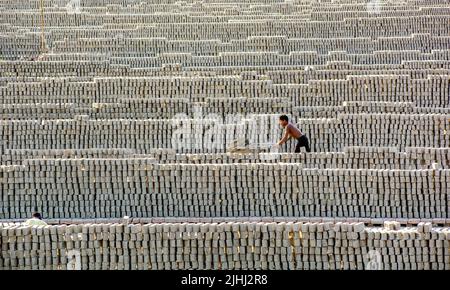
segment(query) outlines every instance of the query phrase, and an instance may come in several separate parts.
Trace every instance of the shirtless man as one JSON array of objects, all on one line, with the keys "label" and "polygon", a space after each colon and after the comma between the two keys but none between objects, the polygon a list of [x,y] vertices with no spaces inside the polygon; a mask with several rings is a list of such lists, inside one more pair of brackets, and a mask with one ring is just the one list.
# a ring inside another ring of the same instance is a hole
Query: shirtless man
[{"label": "shirtless man", "polygon": [[290,138],[294,138],[298,141],[295,149],[295,153],[300,153],[300,148],[305,146],[306,152],[311,152],[308,139],[295,125],[289,122],[289,118],[285,115],[281,115],[279,119],[279,123],[285,130],[284,136],[283,137],[275,146],[279,146],[287,142]]}]

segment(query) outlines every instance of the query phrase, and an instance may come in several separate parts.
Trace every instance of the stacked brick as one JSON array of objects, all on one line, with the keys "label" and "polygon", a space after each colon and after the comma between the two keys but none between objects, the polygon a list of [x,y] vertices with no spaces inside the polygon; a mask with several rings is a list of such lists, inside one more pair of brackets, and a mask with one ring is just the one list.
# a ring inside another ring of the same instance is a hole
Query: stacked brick
[{"label": "stacked brick", "polygon": [[386,222],[384,227],[366,227],[364,223],[330,222],[288,222],[274,223],[231,222],[227,223],[198,223],[124,224],[100,224],[41,226],[17,226],[0,225],[0,269],[182,269],[263,269],[280,270],[297,269],[320,270],[348,269],[419,270],[450,270],[450,229],[446,227],[435,228],[431,223],[420,223],[414,227],[401,228],[397,222]]},{"label": "stacked brick", "polygon": [[[283,269],[449,269],[450,167],[450,10],[448,0],[383,1],[339,0],[334,1],[224,0],[217,1],[107,0],[69,1],[65,0],[3,0],[0,4],[0,263],[1,269]],[[286,113],[309,138],[313,153],[293,153],[295,141],[275,150],[271,146],[283,135],[277,118]],[[57,226],[30,227],[15,223],[38,211]],[[45,27],[42,31],[40,9],[44,10]],[[385,222],[382,228],[371,223],[372,219]]]},{"label": "stacked brick", "polygon": [[129,216],[140,217],[194,217],[305,216],[383,218],[449,218],[449,197],[450,171],[446,169],[418,169],[414,170],[398,169],[318,169],[306,168],[296,163],[189,164],[157,164],[153,158],[130,157],[122,159],[26,159],[22,165],[13,165],[0,167],[1,179],[0,196],[2,200],[0,218],[25,218],[33,211],[45,212],[48,218],[101,218]]}]

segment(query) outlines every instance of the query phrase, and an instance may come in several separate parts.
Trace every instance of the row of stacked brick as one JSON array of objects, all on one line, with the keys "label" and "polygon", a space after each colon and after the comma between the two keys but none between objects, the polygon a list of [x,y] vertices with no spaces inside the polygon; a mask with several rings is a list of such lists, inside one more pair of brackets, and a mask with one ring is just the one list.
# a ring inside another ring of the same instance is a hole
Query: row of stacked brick
[{"label": "row of stacked brick", "polygon": [[[317,65],[324,65],[330,61],[348,61],[357,65],[368,65],[387,64],[400,65],[405,61],[424,61],[443,60],[448,59],[449,49],[443,50],[434,50],[429,53],[423,53],[419,51],[385,51],[363,54],[349,54],[345,52],[330,52],[327,54],[320,54],[316,51],[308,52],[294,52],[287,54],[281,54],[277,52],[236,52],[222,53],[217,56],[198,56],[188,53],[166,54],[162,54],[155,57],[147,57],[143,56],[139,57],[114,56],[109,58],[112,64],[129,65],[136,68],[157,67],[167,64],[178,63],[184,66],[194,67],[221,66],[294,66]],[[44,56],[49,59],[55,58],[64,59],[69,58],[83,59],[87,57],[82,54],[69,55],[63,54],[49,54]]]},{"label": "row of stacked brick", "polygon": [[[344,152],[314,152],[306,154],[304,153],[276,153],[272,152],[264,153],[248,153],[244,154],[238,153],[216,153],[182,154],[170,149],[159,149],[152,151],[150,155],[154,157],[158,163],[174,163],[203,164],[207,163],[216,164],[243,163],[297,163],[305,168],[316,168],[323,169],[327,168],[370,169],[422,169],[443,168],[450,169],[450,148],[424,148],[414,147],[408,148],[403,152],[394,147],[366,147],[356,146],[344,148]],[[23,160],[28,158],[22,154],[20,159],[15,156],[15,150],[11,150],[11,153],[6,153],[2,159],[3,164],[13,164],[8,161],[14,159],[16,164],[22,164]]]},{"label": "row of stacked brick", "polygon": [[[93,55],[81,54],[65,54],[63,55],[54,55],[51,61],[41,61],[37,62],[27,61],[6,61],[0,62],[0,71],[2,75],[0,79],[1,86],[5,86],[10,82],[41,82],[58,77],[72,82],[81,81],[94,81],[100,76],[116,78],[120,76],[132,79],[142,77],[155,78],[206,77],[235,76],[238,80],[245,81],[270,80],[274,84],[306,84],[314,80],[346,80],[351,76],[372,76],[367,79],[392,79],[396,77],[400,79],[409,78],[413,80],[426,79],[432,76],[446,75],[450,66],[448,61],[437,60],[407,61],[401,64],[352,65],[347,61],[330,61],[323,65],[279,66],[274,67],[260,66],[198,67],[188,67],[177,64],[164,64],[160,67],[132,68],[127,65],[110,64],[101,59],[89,59]],[[73,56],[82,57],[84,59],[74,59]],[[70,56],[69,60],[61,58]],[[47,77],[42,77],[43,73]]]},{"label": "row of stacked brick", "polygon": [[[338,11],[342,10],[359,11],[367,9],[365,1],[343,0],[326,1],[319,3],[314,0],[295,0],[286,2],[281,0],[250,0],[244,3],[233,0],[223,0],[211,2],[207,0],[200,2],[208,8],[208,4],[212,3],[216,6],[226,6],[235,5],[250,9],[261,6],[268,8],[269,5],[277,6],[278,5],[298,5],[307,7],[320,8],[326,7],[325,11]],[[137,6],[155,6],[158,8],[168,7],[168,9],[176,6],[179,7],[198,8],[200,5],[192,5],[198,1],[190,0],[186,0],[181,2],[176,0],[148,0],[144,1],[132,0],[92,0],[80,3],[80,7],[103,7],[114,8],[115,6],[126,7],[128,3],[133,9]],[[1,3],[10,9],[36,9],[40,7],[38,0],[24,1],[5,0]],[[410,5],[423,7],[444,5],[448,2],[445,0],[409,0]],[[43,5],[50,7],[61,7],[68,4],[63,0],[47,0]],[[400,3],[388,1],[383,4],[387,7],[408,7]],[[163,10],[167,12],[168,10]]]},{"label": "row of stacked brick", "polygon": [[[429,75],[446,75],[449,68],[448,60],[450,50],[435,50],[430,53],[423,53],[416,51],[386,51],[369,54],[348,54],[344,52],[334,52],[327,54],[319,54],[315,52],[298,52],[292,53],[288,56],[282,56],[285,60],[275,59],[270,66],[260,61],[247,60],[244,64],[238,57],[238,53],[229,53],[218,56],[194,56],[190,54],[166,54],[155,57],[109,57],[103,54],[47,54],[36,60],[32,58],[12,61],[4,60],[0,62],[1,77],[18,76],[23,80],[40,80],[39,76],[45,73],[47,77],[55,76],[69,78],[73,76],[88,76],[90,81],[94,76],[147,76],[151,77],[160,76],[208,76],[238,74],[247,72],[265,74],[276,83],[306,84],[309,80],[320,79],[345,79],[349,75],[370,75],[409,75],[412,79],[425,78]],[[269,58],[279,58],[279,54],[268,52],[264,54]],[[263,56],[259,51],[255,56]]]},{"label": "row of stacked brick", "polygon": [[[378,227],[382,226],[386,223],[392,223],[392,218],[354,218],[346,217],[342,218],[338,217],[204,217],[200,218],[196,217],[153,217],[139,218],[126,216],[118,218],[82,218],[44,219],[48,225],[71,225],[75,224],[79,225],[88,224],[102,224],[106,223],[115,224],[150,224],[155,223],[159,224],[164,223],[218,223],[239,222],[243,223],[251,222],[276,223],[299,222],[320,223],[324,222],[331,223],[363,223],[370,227]],[[438,218],[396,218],[395,221],[402,227],[411,227],[416,226],[420,223],[431,223],[432,225],[442,227],[450,224],[450,219]],[[24,219],[0,219],[0,225],[7,226],[12,226],[23,225]],[[396,229],[398,226],[394,226]]]},{"label": "row of stacked brick", "polygon": [[116,103],[122,99],[187,99],[191,102],[205,102],[209,100],[242,98],[253,99],[265,98],[286,99],[296,106],[340,106],[344,102],[412,102],[418,107],[435,107],[448,108],[450,100],[450,75],[430,75],[425,79],[414,79],[406,75],[348,76],[346,80],[311,80],[306,84],[275,84],[270,80],[244,80],[241,76],[173,77],[100,77],[90,81],[75,81],[69,78],[53,78],[43,79],[37,82],[7,82],[6,86],[0,87],[1,104],[63,103],[73,103],[77,105],[99,103]]},{"label": "row of stacked brick", "polygon": [[[219,3],[204,3],[200,6],[180,2],[173,5],[166,3],[159,5],[142,2],[132,5],[128,2],[124,5],[114,5],[110,3],[97,6],[89,0],[82,3],[80,2],[75,12],[94,25],[113,23],[110,16],[114,15],[121,16],[127,16],[131,15],[139,17],[146,23],[155,23],[168,24],[173,23],[214,22],[225,23],[235,21],[246,21],[277,20],[292,21],[307,20],[319,22],[341,22],[350,19],[371,19],[406,18],[411,17],[447,15],[448,3],[407,3],[410,5],[386,5],[377,13],[370,13],[363,1],[356,1],[344,6],[336,5],[330,6],[325,3],[312,7],[304,4],[300,5],[292,3],[272,3],[268,5],[264,3],[256,3],[252,4],[235,1],[229,4]],[[55,27],[77,24],[76,18],[63,19],[60,14],[66,14],[68,9],[66,2],[61,6],[46,0],[42,5]],[[22,8],[13,6],[6,1],[0,4],[11,20],[11,14],[20,14],[41,9],[40,3],[35,7]],[[21,24],[29,24],[32,20],[22,20]],[[129,18],[122,18],[123,22],[130,23]],[[67,13],[71,16],[75,13]]]},{"label": "row of stacked brick", "polygon": [[[361,4],[358,8],[362,10],[358,11],[345,8],[345,11],[332,10],[327,7],[323,9],[316,9],[312,11],[308,19],[312,21],[331,21],[329,22],[342,21],[351,18],[361,17],[362,18],[376,15],[376,17],[414,17],[424,15],[448,15],[449,8],[444,6],[440,7],[411,7],[409,1],[407,5],[392,7],[385,7],[387,6],[380,7],[376,14],[367,9],[368,5]],[[369,0],[369,8],[371,2]]]},{"label": "row of stacked brick", "polygon": [[[312,8],[305,5],[294,5],[285,3],[268,5],[259,3],[248,5],[248,3],[234,2],[232,7],[217,2],[212,5],[192,6],[181,6],[181,2],[175,6],[167,5],[146,5],[142,1],[140,4],[131,6],[107,5],[107,7],[92,7],[80,6],[78,12],[88,16],[83,19],[88,20],[97,25],[106,23],[111,24],[110,18],[101,15],[118,15],[125,23],[130,23],[127,17],[123,20],[125,15],[132,15],[140,18],[145,23],[221,23],[271,20],[272,21],[313,21],[321,23],[332,22],[343,22],[348,19],[400,18],[431,16],[448,15],[449,7],[443,3],[430,6],[422,5],[413,6],[413,4],[394,6],[385,6],[377,13],[371,13],[367,8],[367,4],[361,4],[354,6],[346,5],[342,11],[332,10],[325,6]],[[57,14],[64,14],[68,11],[67,6],[60,7],[44,5],[45,12],[52,18],[52,22],[62,23],[66,26],[77,24],[75,19],[64,20]],[[9,7],[4,7],[6,12],[13,14],[24,15],[23,11]],[[360,8],[360,12],[351,8]],[[29,24],[30,20],[24,23]]]},{"label": "row of stacked brick", "polygon": [[[284,85],[288,84],[293,85],[318,85],[314,82],[324,82],[319,84],[330,87],[326,81],[333,81],[337,83],[337,81],[349,83],[350,87],[356,85],[351,83],[362,78],[365,80],[368,87],[373,82],[385,83],[383,88],[386,89],[389,85],[394,90],[396,85],[394,79],[401,83],[404,78],[414,80],[418,83],[433,77],[444,76],[448,73],[448,68],[429,69],[411,70],[413,69],[403,70],[387,70],[383,69],[357,70],[348,70],[343,67],[336,67],[336,70],[310,70],[307,66],[302,69],[298,69],[295,71],[287,69],[276,71],[268,71],[267,74],[260,77],[271,80],[274,85]],[[41,80],[36,78],[32,79],[30,78],[30,80],[40,81]],[[369,90],[370,88],[365,89]]]},{"label": "row of stacked brick", "polygon": [[[248,2],[224,1],[214,2],[212,6],[208,1],[201,1],[201,5],[195,5],[197,1],[140,1],[133,0],[129,1],[92,1],[80,2],[79,4],[83,11],[94,12],[117,12],[122,11],[139,13],[173,12],[183,8],[183,12],[190,12],[195,15],[201,13],[208,15],[216,13],[228,8],[227,12],[231,15],[240,15],[238,14],[253,15],[254,13],[265,14],[272,13],[274,17],[280,14],[293,14],[309,12],[313,13],[316,17],[320,16],[337,17],[346,13],[367,13],[367,4],[362,1],[334,1],[330,2],[302,1],[246,1]],[[409,1],[407,6],[404,2],[387,1],[383,3],[383,10],[380,10],[378,14],[386,13],[411,13],[416,12],[419,16],[422,9],[435,9],[439,7],[445,8],[446,0],[422,1]],[[2,2],[2,7],[9,9],[39,9],[39,1],[7,1]],[[64,8],[67,4],[65,0],[52,0],[43,2],[45,9],[56,10],[59,8]],[[328,12],[323,15],[319,14],[320,11]],[[232,4],[234,9],[229,9]],[[439,10],[434,13],[439,14]]]},{"label": "row of stacked brick", "polygon": [[[215,40],[185,41],[154,38],[124,38],[124,36],[107,38],[86,38],[70,41],[56,41],[52,43],[52,53],[99,53],[110,54],[114,56],[124,55],[138,57],[148,57],[168,53],[186,53],[194,55],[216,55],[224,53],[243,52],[278,52],[284,54],[299,51],[315,51],[319,53],[327,53],[333,51],[345,51],[350,54],[366,54],[384,50],[393,51],[407,50],[427,52],[431,52],[430,47],[434,50],[442,50],[449,49],[449,37],[426,34],[427,35],[414,35],[410,37],[380,38],[373,40],[369,38],[358,38],[354,39],[304,38],[288,39],[284,37],[254,37],[242,40],[234,40],[228,43]],[[422,44],[427,42],[428,46]]]},{"label": "row of stacked brick", "polygon": [[[38,62],[28,61],[0,61],[1,83],[6,85],[5,81],[17,81],[34,82],[41,81],[45,78],[60,77],[74,81],[78,80],[93,81],[95,77],[103,76],[108,77],[122,77],[201,76],[239,75],[242,80],[256,80],[269,79],[275,84],[306,84],[311,80],[344,80],[351,75],[363,75],[372,76],[377,75],[408,76],[412,79],[425,79],[430,75],[445,75],[450,68],[448,60],[419,60],[404,61],[400,64],[353,65],[349,61],[339,60],[331,60],[322,65],[283,66],[269,67],[264,65],[260,66],[202,67],[188,67],[177,64],[167,64],[160,67],[135,68],[125,65],[117,65],[109,63],[106,57],[88,54],[52,54]],[[64,57],[72,57],[65,61]],[[72,58],[76,56],[80,59]],[[394,52],[385,52],[391,54]]]},{"label": "row of stacked brick", "polygon": [[387,76],[380,75],[376,76],[350,76],[345,80],[313,80],[309,81],[308,85],[299,85],[298,90],[294,89],[288,89],[289,93],[298,95],[294,97],[294,104],[301,106],[331,106],[342,105],[344,101],[389,102],[412,102],[419,107],[449,107],[450,93],[448,89],[450,79],[447,75],[439,76],[429,76],[425,79],[412,79],[407,76]]},{"label": "row of stacked brick", "polygon": [[[243,97],[229,98],[205,98],[205,102],[192,102],[187,98],[118,98],[116,102],[96,103],[88,99],[84,105],[81,99],[79,104],[69,103],[32,103],[6,104],[0,105],[0,115],[3,120],[53,119],[74,119],[78,115],[86,115],[91,119],[171,119],[180,116],[190,116],[195,117],[195,111],[200,112],[206,116],[212,117],[213,115],[220,116],[221,119],[231,115],[242,114],[242,117],[254,114],[274,114],[291,110],[290,101],[285,98],[247,98]],[[429,112],[439,112],[430,108]]]},{"label": "row of stacked brick", "polygon": [[[0,157],[0,165],[21,165],[25,159],[56,159],[61,158],[65,159],[100,158],[112,158],[110,159],[118,158],[139,157],[134,150],[118,148],[107,148],[103,149],[74,149],[52,150],[5,150]],[[145,157],[152,158],[154,154]]]},{"label": "row of stacked brick", "polygon": [[[336,151],[341,151],[346,147],[353,146],[398,147],[402,150],[407,147],[450,147],[450,138],[447,136],[450,128],[449,116],[445,114],[423,114],[418,115],[408,114],[343,114],[334,119],[298,119],[298,124],[314,141],[312,147],[314,151],[323,151],[327,152]],[[436,144],[432,146],[426,144]]]},{"label": "row of stacked brick", "polygon": [[56,159],[61,158],[65,159],[118,158],[155,158],[155,163],[168,164],[222,164],[245,163],[296,163],[303,168],[313,168],[324,169],[328,168],[357,169],[405,169],[409,170],[420,169],[450,169],[450,148],[431,148],[409,147],[403,152],[394,147],[365,147],[357,146],[345,148],[343,152],[313,152],[308,154],[302,153],[276,153],[272,152],[264,153],[215,153],[181,154],[172,149],[159,149],[151,150],[149,155],[137,154],[135,150],[127,149],[85,149],[43,150],[27,150],[21,149],[5,150],[0,158],[2,165],[22,165],[27,159]]},{"label": "row of stacked brick", "polygon": [[[241,18],[240,16],[233,17],[200,16],[202,15],[192,16],[190,22],[188,13],[179,12],[173,13],[180,15],[164,16],[148,14],[102,13],[68,13],[64,11],[47,11],[45,15],[46,24],[49,28],[46,36],[50,42],[64,39],[61,32],[69,32],[69,28],[77,27],[71,34],[81,34],[80,37],[91,38],[99,38],[108,29],[121,29],[131,37],[167,37],[180,40],[217,39],[224,41],[248,38],[254,36],[284,36],[290,38],[336,38],[367,37],[375,38],[380,37],[402,37],[411,35],[411,31],[422,34],[448,35],[449,28],[445,25],[449,18],[447,14],[432,13],[437,11],[448,11],[448,6],[441,9],[425,9],[421,15],[390,17],[359,17],[356,13],[352,17],[335,21],[311,21],[301,14],[297,16],[285,17],[267,14]],[[1,22],[7,32],[22,32],[27,29],[34,32],[39,27],[40,21],[38,10],[23,11],[19,10],[3,10]],[[102,28],[93,30],[85,29],[84,25]],[[375,29],[382,27],[386,29]]]},{"label": "row of stacked brick", "polygon": [[[270,20],[306,20],[326,22],[344,21],[345,19],[374,17],[374,14],[378,17],[409,17],[429,15],[448,15],[449,8],[442,3],[431,5],[420,5],[413,6],[410,4],[406,5],[402,4],[389,6],[384,3],[383,8],[378,13],[371,13],[367,8],[367,4],[351,5],[328,7],[309,7],[303,4],[294,6],[292,3],[285,2],[268,4],[255,3],[251,5],[235,2],[232,9],[228,4],[216,3],[212,6],[203,5],[200,7],[195,5],[181,6],[182,2],[175,4],[179,6],[163,5],[154,5],[144,6],[142,1],[139,5],[123,7],[119,6],[95,7],[82,7],[83,11],[92,14],[104,14],[108,13],[125,14],[143,14],[167,12],[168,15],[158,15],[157,21],[161,23],[169,23],[173,22],[182,23],[190,23],[198,21],[201,17],[207,19],[201,19],[202,22],[223,22],[227,20],[237,21],[252,20],[261,21],[263,14],[263,19],[267,19],[270,15]],[[65,8],[48,7],[46,11],[53,12],[64,12]],[[185,17],[181,17],[177,14],[182,12]]]},{"label": "row of stacked brick", "polygon": [[9,149],[4,152],[0,158],[2,165],[21,165],[26,159],[54,159],[61,158],[65,159],[102,158],[131,158],[136,157],[155,158],[155,162],[160,163],[206,164],[251,163],[297,163],[305,168],[316,168],[323,169],[327,168],[378,169],[437,169],[441,168],[446,169],[450,168],[450,148],[429,148],[411,147],[402,152],[393,147],[363,147],[358,146],[345,148],[343,152],[315,152],[307,154],[301,153],[221,153],[181,154],[172,149],[152,149],[148,155],[136,154],[135,150],[127,149],[93,149],[37,150]]},{"label": "row of stacked brick", "polygon": [[298,68],[281,67],[271,69],[261,72],[262,76],[270,80],[275,84],[307,84],[311,81],[318,80],[346,80],[351,76],[377,76],[381,78],[388,76],[392,79],[396,76],[400,78],[408,77],[412,79],[426,79],[430,76],[435,75],[446,75],[450,67],[442,61],[426,61],[408,62],[403,65],[350,65],[349,62],[341,61],[330,61],[327,65],[311,66],[306,66]]},{"label": "row of stacked brick", "polygon": [[137,157],[120,159],[99,158],[85,159],[25,159],[22,165],[0,166],[1,179],[0,190],[1,205],[0,218],[7,219],[25,218],[33,211],[44,212],[50,218],[102,218],[127,216],[138,217],[238,217],[261,216],[307,217],[416,218],[449,218],[450,171],[446,169],[321,169],[307,168],[297,163],[182,164],[157,164],[154,158]]},{"label": "row of stacked brick", "polygon": [[215,115],[223,119],[234,115],[235,117],[241,113],[242,117],[258,114],[275,114],[292,110],[295,121],[301,118],[310,119],[337,118],[344,114],[359,114],[363,113],[376,114],[435,114],[450,115],[450,108],[430,107],[417,107],[411,102],[375,102],[359,101],[344,102],[339,106],[305,106],[293,107],[291,102],[286,98],[249,98],[237,97],[235,98],[206,98],[206,102],[191,102],[186,98],[127,98],[119,99],[114,103],[90,103],[84,104],[62,103],[32,103],[6,104],[0,105],[0,115],[2,120],[55,119],[73,119],[78,115],[86,115],[91,119],[170,119],[180,116],[194,116],[195,112],[200,112],[205,116],[211,117]]},{"label": "row of stacked brick", "polygon": [[[350,61],[356,64],[401,64],[403,60],[397,56],[402,55],[404,60],[430,60],[447,55],[449,50],[449,37],[440,36],[406,37],[393,39],[389,38],[375,40],[377,45],[366,48],[372,41],[364,38],[360,40],[360,48],[352,42],[339,39],[334,42],[343,43],[338,45],[326,39],[314,38],[315,39],[301,38],[296,41],[297,45],[284,46],[283,44],[241,44],[236,41],[220,49],[218,41],[204,41],[204,44],[196,43],[196,48],[191,45],[182,45],[177,41],[178,46],[167,44],[167,49],[159,48],[155,43],[167,41],[159,39],[150,39],[146,42],[140,38],[136,40],[124,38],[122,32],[108,32],[109,35],[116,33],[119,37],[109,38],[90,43],[78,41],[68,41],[51,43],[52,54],[46,54],[42,57],[50,59],[61,53],[98,54],[108,56],[117,63],[128,64],[137,67],[159,66],[168,63],[180,63],[186,66],[197,66],[264,65],[320,65],[332,60]],[[27,57],[37,57],[40,53],[40,36],[36,33],[26,34],[19,39],[13,35],[6,35],[0,46],[3,58],[9,60],[27,60]],[[264,43],[266,39],[273,39],[268,36],[259,41]],[[189,44],[195,40],[184,40]],[[153,51],[147,47],[154,47]],[[424,40],[427,37],[431,40]],[[427,46],[422,45],[426,42]]]},{"label": "row of stacked brick", "polygon": [[130,270],[141,269],[255,269],[286,270],[290,269],[323,270],[337,269],[408,270],[450,270],[450,227],[433,227],[431,223],[420,223],[416,226],[402,228],[397,222],[386,222],[384,227],[367,227],[364,223],[298,222],[265,223],[239,222],[224,223],[173,223],[151,224],[102,224],[39,226],[17,226],[0,225],[0,269],[90,269],[125,269]]},{"label": "row of stacked brick", "polygon": [[301,106],[293,108],[295,118],[337,118],[341,115],[346,114],[359,114],[361,113],[382,114],[450,114],[450,107],[446,108],[434,107],[417,107],[411,102],[375,102],[359,101],[355,102],[352,101],[348,102],[344,102],[339,106]]},{"label": "row of stacked brick", "polygon": [[[223,120],[217,116],[205,115],[192,119],[185,115],[175,119],[91,119],[87,116],[78,115],[74,119],[26,120],[0,120],[0,150],[13,149],[69,149],[114,148],[134,149],[138,154],[147,154],[152,150],[159,148],[174,149],[181,153],[202,153],[227,152],[236,139],[241,139],[250,145],[258,144],[266,151],[283,134],[277,122],[279,115],[261,115],[257,114],[249,117],[239,116]],[[398,147],[401,151],[408,147],[450,147],[450,123],[448,114],[343,114],[334,119],[298,119],[298,125],[312,140],[312,150],[318,152],[338,152],[350,146]],[[295,142],[289,142],[282,150],[292,151]]]}]

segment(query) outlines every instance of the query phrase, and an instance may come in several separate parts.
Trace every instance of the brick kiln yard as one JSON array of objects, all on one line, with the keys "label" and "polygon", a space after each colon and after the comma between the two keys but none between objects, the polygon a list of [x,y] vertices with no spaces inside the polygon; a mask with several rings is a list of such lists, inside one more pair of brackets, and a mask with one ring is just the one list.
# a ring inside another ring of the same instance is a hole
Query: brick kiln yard
[{"label": "brick kiln yard", "polygon": [[[0,2],[0,269],[233,269],[450,269],[450,0],[367,1],[359,0],[317,1],[244,0],[163,1],[87,0],[57,0],[30,0],[5,0]],[[294,141],[275,152],[266,146],[282,136],[276,118],[287,113],[310,139],[313,153],[293,154]],[[28,227],[20,223],[34,212],[41,212],[49,225]],[[229,153],[236,142],[244,150]]]}]

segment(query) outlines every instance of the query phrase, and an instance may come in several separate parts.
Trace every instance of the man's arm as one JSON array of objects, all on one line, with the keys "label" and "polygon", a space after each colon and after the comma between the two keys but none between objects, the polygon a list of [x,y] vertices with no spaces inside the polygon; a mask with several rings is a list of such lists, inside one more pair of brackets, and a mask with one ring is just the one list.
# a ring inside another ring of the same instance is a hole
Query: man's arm
[{"label": "man's arm", "polygon": [[289,135],[289,131],[287,127],[285,130],[285,132],[283,137],[277,144],[277,145],[281,145],[283,144],[292,137]]}]

